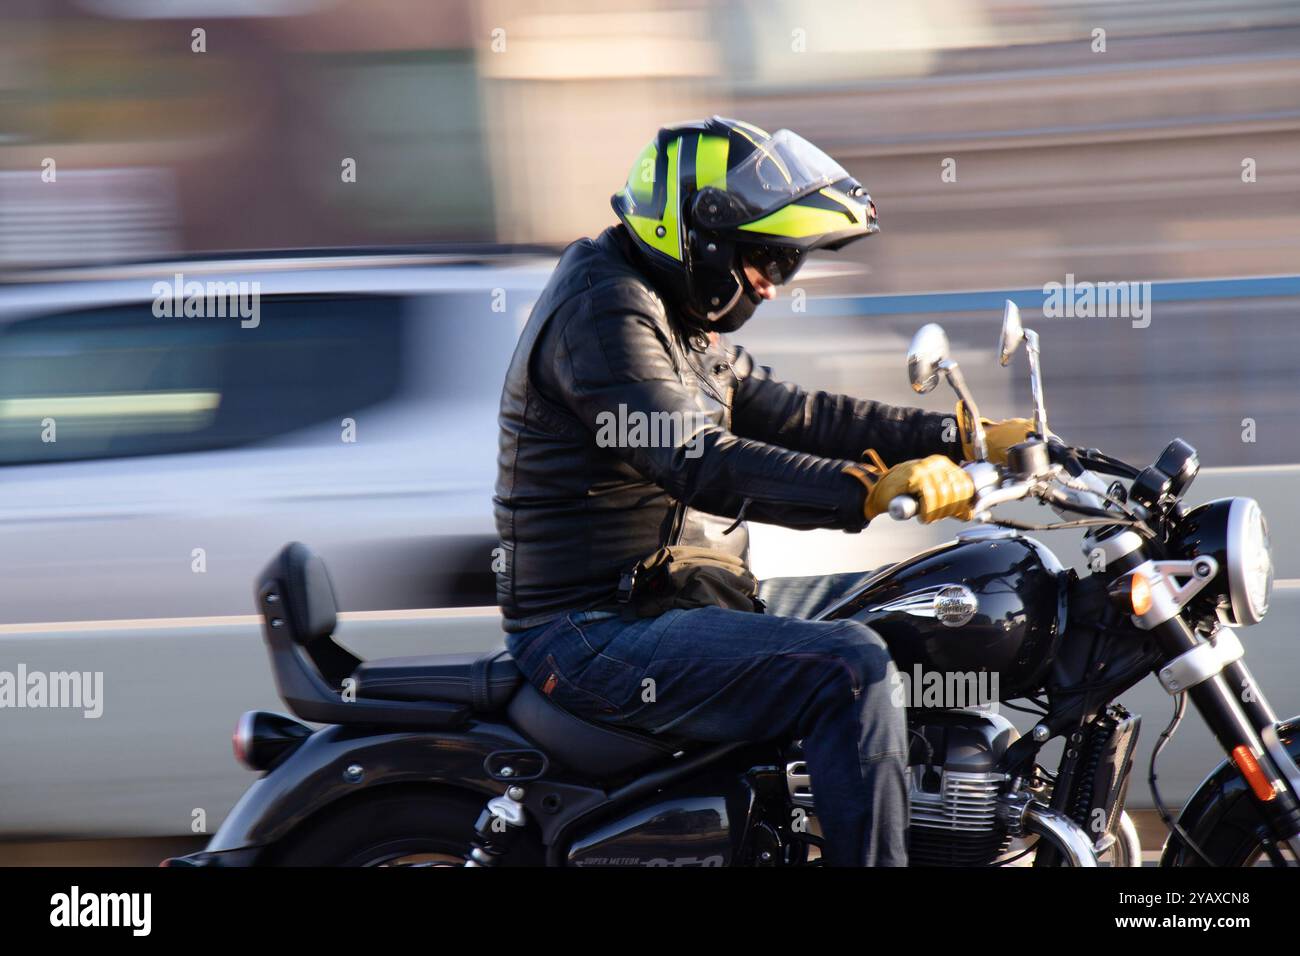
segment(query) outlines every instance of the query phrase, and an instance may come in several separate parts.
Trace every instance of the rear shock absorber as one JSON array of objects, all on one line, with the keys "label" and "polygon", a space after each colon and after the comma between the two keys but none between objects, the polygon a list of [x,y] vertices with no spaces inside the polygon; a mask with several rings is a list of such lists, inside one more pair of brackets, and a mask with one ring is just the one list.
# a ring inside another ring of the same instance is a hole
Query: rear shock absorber
[{"label": "rear shock absorber", "polygon": [[527,814],[522,802],[525,795],[524,787],[510,786],[503,795],[495,797],[488,801],[475,824],[475,835],[465,859],[465,867],[489,867],[497,865],[510,850],[527,826]]}]

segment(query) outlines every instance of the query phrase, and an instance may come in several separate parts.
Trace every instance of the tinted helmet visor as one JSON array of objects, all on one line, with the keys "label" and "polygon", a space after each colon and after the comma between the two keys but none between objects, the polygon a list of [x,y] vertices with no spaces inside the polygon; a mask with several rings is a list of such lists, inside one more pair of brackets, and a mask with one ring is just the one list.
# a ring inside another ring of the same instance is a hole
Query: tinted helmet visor
[{"label": "tinted helmet visor", "polygon": [[755,267],[771,282],[776,285],[781,285],[789,281],[801,267],[806,258],[806,254],[799,250],[786,247],[767,245],[751,245],[747,244],[741,247],[742,261]]}]

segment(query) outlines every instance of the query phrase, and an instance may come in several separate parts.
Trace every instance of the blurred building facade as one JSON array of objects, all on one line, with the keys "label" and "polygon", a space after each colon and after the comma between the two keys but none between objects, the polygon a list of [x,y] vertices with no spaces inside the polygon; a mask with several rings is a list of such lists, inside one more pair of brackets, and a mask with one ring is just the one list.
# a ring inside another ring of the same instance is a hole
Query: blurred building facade
[{"label": "blurred building facade", "polygon": [[[602,228],[632,156],[665,123],[715,112],[743,117],[768,128],[790,126],[827,148],[869,186],[881,210],[883,233],[850,253],[856,269],[837,280],[842,292],[890,292],[1039,285],[1071,273],[1081,278],[1148,279],[1292,272],[1300,250],[1300,6],[1259,0],[1214,4],[1193,0],[917,0],[907,3],[783,0],[445,0],[433,4],[399,0],[6,0],[0,46],[0,266],[10,267],[226,249],[451,242],[562,243]],[[51,159],[59,178],[41,179]]]}]

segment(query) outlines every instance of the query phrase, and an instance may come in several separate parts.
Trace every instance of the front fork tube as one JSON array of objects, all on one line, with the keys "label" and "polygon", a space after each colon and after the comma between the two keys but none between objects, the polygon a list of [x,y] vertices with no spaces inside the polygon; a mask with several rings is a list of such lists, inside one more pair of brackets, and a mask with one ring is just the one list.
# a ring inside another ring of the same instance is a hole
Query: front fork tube
[{"label": "front fork tube", "polygon": [[[1277,839],[1291,843],[1293,850],[1300,850],[1300,772],[1279,739],[1276,730],[1277,718],[1242,661],[1238,660],[1228,665],[1219,673],[1191,687],[1187,692],[1201,716],[1224,750],[1235,763],[1234,753],[1243,746],[1258,764],[1261,776],[1271,784],[1271,791],[1264,797],[1252,786],[1248,788],[1261,814]],[[1169,661],[1196,647],[1198,640],[1180,617],[1176,616],[1151,630]]]}]

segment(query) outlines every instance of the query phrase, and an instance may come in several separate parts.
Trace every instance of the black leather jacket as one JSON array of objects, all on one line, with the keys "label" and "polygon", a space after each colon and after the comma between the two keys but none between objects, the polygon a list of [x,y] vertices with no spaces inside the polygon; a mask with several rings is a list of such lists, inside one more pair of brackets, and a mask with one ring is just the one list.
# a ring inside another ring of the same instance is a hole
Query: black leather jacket
[{"label": "black leather jacket", "polygon": [[613,603],[621,573],[665,543],[706,544],[746,558],[749,543],[742,517],[799,529],[834,528],[857,533],[864,525],[864,485],[842,471],[870,446],[889,464],[940,452],[960,461],[960,444],[943,441],[947,416],[819,392],[814,394],[775,380],[742,349],[684,326],[643,276],[634,244],[621,225],[569,246],[532,311],[512,358],[501,398],[499,467],[493,506],[502,550],[498,558],[497,590],[507,630],[523,630],[573,610]]}]

